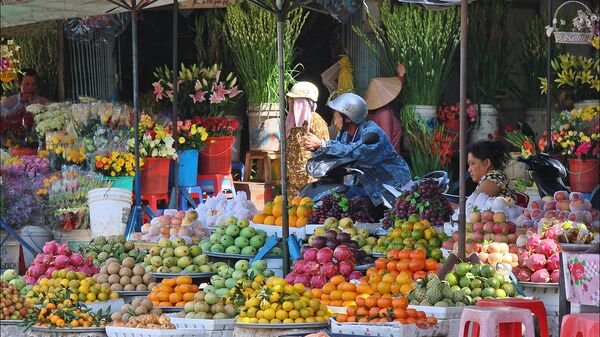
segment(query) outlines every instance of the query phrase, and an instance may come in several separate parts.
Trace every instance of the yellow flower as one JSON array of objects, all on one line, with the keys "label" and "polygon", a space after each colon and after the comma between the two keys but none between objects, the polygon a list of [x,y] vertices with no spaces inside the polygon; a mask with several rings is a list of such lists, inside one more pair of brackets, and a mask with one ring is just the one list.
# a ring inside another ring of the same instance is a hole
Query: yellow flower
[{"label": "yellow flower", "polygon": [[125,164],[125,160],[123,159],[119,159],[117,163],[118,163],[119,166],[123,166]]},{"label": "yellow flower", "polygon": [[109,165],[104,165],[103,169],[106,170],[108,170],[110,168]]},{"label": "yellow flower", "polygon": [[106,164],[108,162],[108,158],[105,157],[104,156],[101,160],[102,163]]},{"label": "yellow flower", "polygon": [[111,176],[113,177],[117,176],[116,175],[115,171],[111,171]]},{"label": "yellow flower", "polygon": [[185,138],[183,137],[179,137],[178,141],[179,141],[180,144],[184,144],[185,142]]}]

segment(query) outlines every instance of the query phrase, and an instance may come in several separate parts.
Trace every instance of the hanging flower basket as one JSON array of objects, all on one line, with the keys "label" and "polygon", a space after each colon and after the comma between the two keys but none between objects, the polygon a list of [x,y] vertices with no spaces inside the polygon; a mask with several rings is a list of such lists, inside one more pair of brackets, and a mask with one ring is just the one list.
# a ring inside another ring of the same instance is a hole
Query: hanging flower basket
[{"label": "hanging flower basket", "polygon": [[[578,11],[578,16],[573,21],[575,29],[576,27],[575,21],[580,19],[582,14],[587,17],[594,14],[588,6],[581,2],[572,0],[564,3],[559,6],[554,13],[553,24],[551,27],[547,27],[547,32],[548,36],[554,33],[555,42],[561,44],[578,44],[582,45],[589,44],[593,36],[592,30],[591,26],[589,31],[558,31],[558,13],[563,7],[569,4],[577,4],[585,8],[585,12]],[[593,28],[594,22],[590,22]]]}]

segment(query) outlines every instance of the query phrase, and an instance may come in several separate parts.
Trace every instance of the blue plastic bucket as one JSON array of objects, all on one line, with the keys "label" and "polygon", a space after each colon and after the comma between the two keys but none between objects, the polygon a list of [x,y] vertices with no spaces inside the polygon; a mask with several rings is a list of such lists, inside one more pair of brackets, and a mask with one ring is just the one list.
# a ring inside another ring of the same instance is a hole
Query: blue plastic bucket
[{"label": "blue plastic bucket", "polygon": [[187,150],[178,152],[178,180],[179,186],[197,186],[198,164],[198,158],[199,154],[197,150]]}]

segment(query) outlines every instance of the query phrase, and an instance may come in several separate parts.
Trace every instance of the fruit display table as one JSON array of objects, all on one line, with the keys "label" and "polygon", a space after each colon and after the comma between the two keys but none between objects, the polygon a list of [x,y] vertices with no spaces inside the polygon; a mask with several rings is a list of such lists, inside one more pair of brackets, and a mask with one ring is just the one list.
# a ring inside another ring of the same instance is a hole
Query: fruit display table
[{"label": "fruit display table", "polygon": [[[29,330],[22,336],[29,337],[105,337],[107,336],[105,332],[65,332],[59,331],[61,332],[54,331],[50,332],[38,331]],[[5,335],[12,337],[14,335]]]},{"label": "fruit display table", "polygon": [[7,336],[22,337],[26,335],[22,332],[22,327],[20,327],[18,322],[14,322],[0,321],[0,335],[3,336]]},{"label": "fruit display table", "polygon": [[285,335],[297,335],[304,336],[313,333],[318,332],[322,330],[322,328],[315,328],[293,329],[271,329],[249,328],[235,326],[233,332],[233,337],[277,337]]}]

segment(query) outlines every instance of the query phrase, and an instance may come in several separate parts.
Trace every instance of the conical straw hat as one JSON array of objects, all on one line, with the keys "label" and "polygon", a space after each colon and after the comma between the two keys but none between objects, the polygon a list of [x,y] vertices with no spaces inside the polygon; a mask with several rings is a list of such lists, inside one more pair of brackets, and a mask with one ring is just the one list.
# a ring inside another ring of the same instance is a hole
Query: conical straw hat
[{"label": "conical straw hat", "polygon": [[402,88],[402,81],[397,77],[387,77],[385,78],[381,77],[379,78],[375,78],[371,80],[367,89],[364,95],[364,98],[367,104],[368,110],[372,110],[380,108],[394,100],[399,94]]}]

